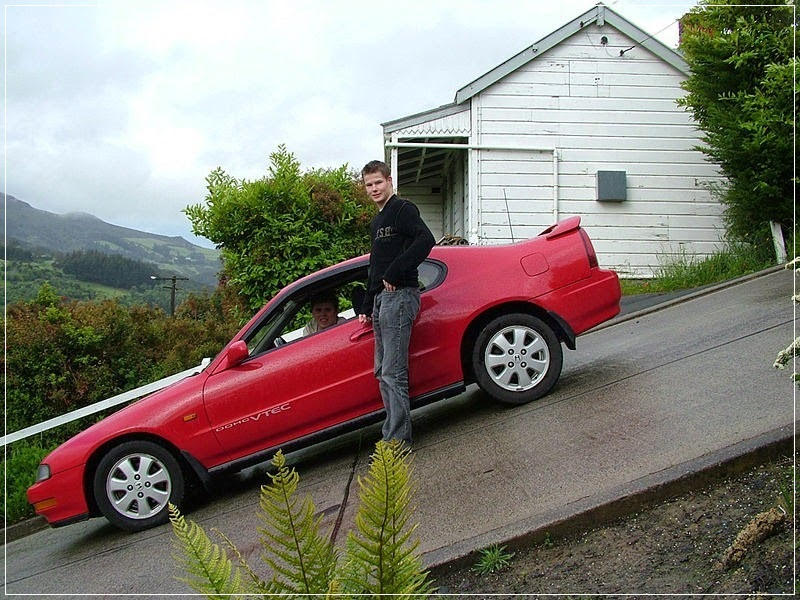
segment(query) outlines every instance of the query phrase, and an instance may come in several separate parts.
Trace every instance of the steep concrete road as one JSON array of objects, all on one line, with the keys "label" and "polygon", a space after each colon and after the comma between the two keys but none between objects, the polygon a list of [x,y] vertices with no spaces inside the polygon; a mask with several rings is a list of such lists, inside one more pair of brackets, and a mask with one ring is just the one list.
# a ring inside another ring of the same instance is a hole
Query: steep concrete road
[{"label": "steep concrete road", "polygon": [[[771,368],[776,353],[792,339],[792,272],[782,270],[581,336],[576,352],[565,351],[564,371],[559,385],[548,397],[527,406],[508,408],[489,403],[474,386],[463,395],[415,412],[415,463],[420,546],[427,564],[439,564],[493,542],[502,541],[584,509],[596,499],[613,498],[641,482],[650,481],[784,427],[790,430],[794,423],[794,389],[788,374]],[[8,593],[160,594],[190,591],[173,577],[178,574],[171,558],[171,533],[168,526],[137,534],[121,534],[99,518],[60,529],[48,529],[7,544],[3,585]],[[341,517],[340,542],[352,519],[358,489],[352,477],[365,473],[368,452],[357,449],[360,436],[366,448],[379,435],[375,427],[290,457],[301,475],[301,491],[311,493],[329,528]],[[221,482],[219,490],[188,515],[209,530],[214,526],[229,535],[257,569],[261,567],[256,536],[258,487],[263,481],[263,468],[255,468]]]}]

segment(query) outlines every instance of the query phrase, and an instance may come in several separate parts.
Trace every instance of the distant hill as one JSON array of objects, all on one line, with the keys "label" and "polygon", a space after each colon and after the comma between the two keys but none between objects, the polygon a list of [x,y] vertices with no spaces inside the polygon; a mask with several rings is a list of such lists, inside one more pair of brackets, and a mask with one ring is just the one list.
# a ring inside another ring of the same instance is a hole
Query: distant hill
[{"label": "distant hill", "polygon": [[[0,193],[0,200],[5,199],[7,243],[14,241],[27,248],[42,248],[55,252],[65,253],[77,250],[95,250],[110,254],[117,254],[132,259],[155,264],[164,275],[175,274],[189,279],[204,286],[215,287],[221,266],[219,251],[198,246],[178,236],[165,236],[109,224],[92,215],[84,213],[57,214],[34,208],[29,204],[12,196]],[[0,205],[0,215],[4,211]]]}]

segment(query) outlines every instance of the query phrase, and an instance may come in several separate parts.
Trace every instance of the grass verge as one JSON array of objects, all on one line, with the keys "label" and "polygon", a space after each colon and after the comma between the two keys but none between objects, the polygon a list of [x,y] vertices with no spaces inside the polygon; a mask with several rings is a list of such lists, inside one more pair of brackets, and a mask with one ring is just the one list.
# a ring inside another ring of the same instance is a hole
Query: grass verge
[{"label": "grass verge", "polygon": [[684,253],[677,256],[657,269],[655,277],[647,280],[637,279],[622,279],[621,284],[623,295],[632,295],[646,293],[661,293],[703,286],[731,279],[775,265],[775,256],[772,248],[760,248],[742,243],[733,243],[721,252],[702,259],[691,256]]},{"label": "grass verge", "polygon": [[[33,509],[27,501],[26,492],[28,487],[33,484],[37,473],[38,466],[42,459],[52,450],[52,446],[45,448],[37,444],[24,441],[20,441],[9,447],[3,466],[6,478],[6,488],[9,495],[5,498],[0,498],[0,501],[4,500],[6,524],[10,525],[26,518],[34,516]],[[5,493],[0,489],[0,497]]]}]

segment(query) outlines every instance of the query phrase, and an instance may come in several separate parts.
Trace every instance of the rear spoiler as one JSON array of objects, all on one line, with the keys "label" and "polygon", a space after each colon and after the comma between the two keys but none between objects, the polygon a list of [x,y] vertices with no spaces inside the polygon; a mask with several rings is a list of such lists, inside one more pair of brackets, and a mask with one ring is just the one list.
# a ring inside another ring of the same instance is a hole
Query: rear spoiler
[{"label": "rear spoiler", "polygon": [[544,236],[548,239],[552,239],[579,228],[581,219],[581,216],[572,216],[549,227],[540,233],[539,236]]}]

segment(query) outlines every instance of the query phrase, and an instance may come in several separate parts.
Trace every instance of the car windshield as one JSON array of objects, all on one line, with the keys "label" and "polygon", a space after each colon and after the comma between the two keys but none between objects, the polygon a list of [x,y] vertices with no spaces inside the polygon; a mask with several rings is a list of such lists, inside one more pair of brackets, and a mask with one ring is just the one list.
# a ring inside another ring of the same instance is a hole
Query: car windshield
[{"label": "car windshield", "polygon": [[252,332],[249,333],[245,339],[248,349],[249,355],[253,356],[262,352],[270,348],[273,340],[276,336],[276,332],[282,328],[282,324],[288,320],[294,312],[297,306],[296,302],[292,300],[288,300],[279,309],[275,311],[267,318],[261,321]]}]

